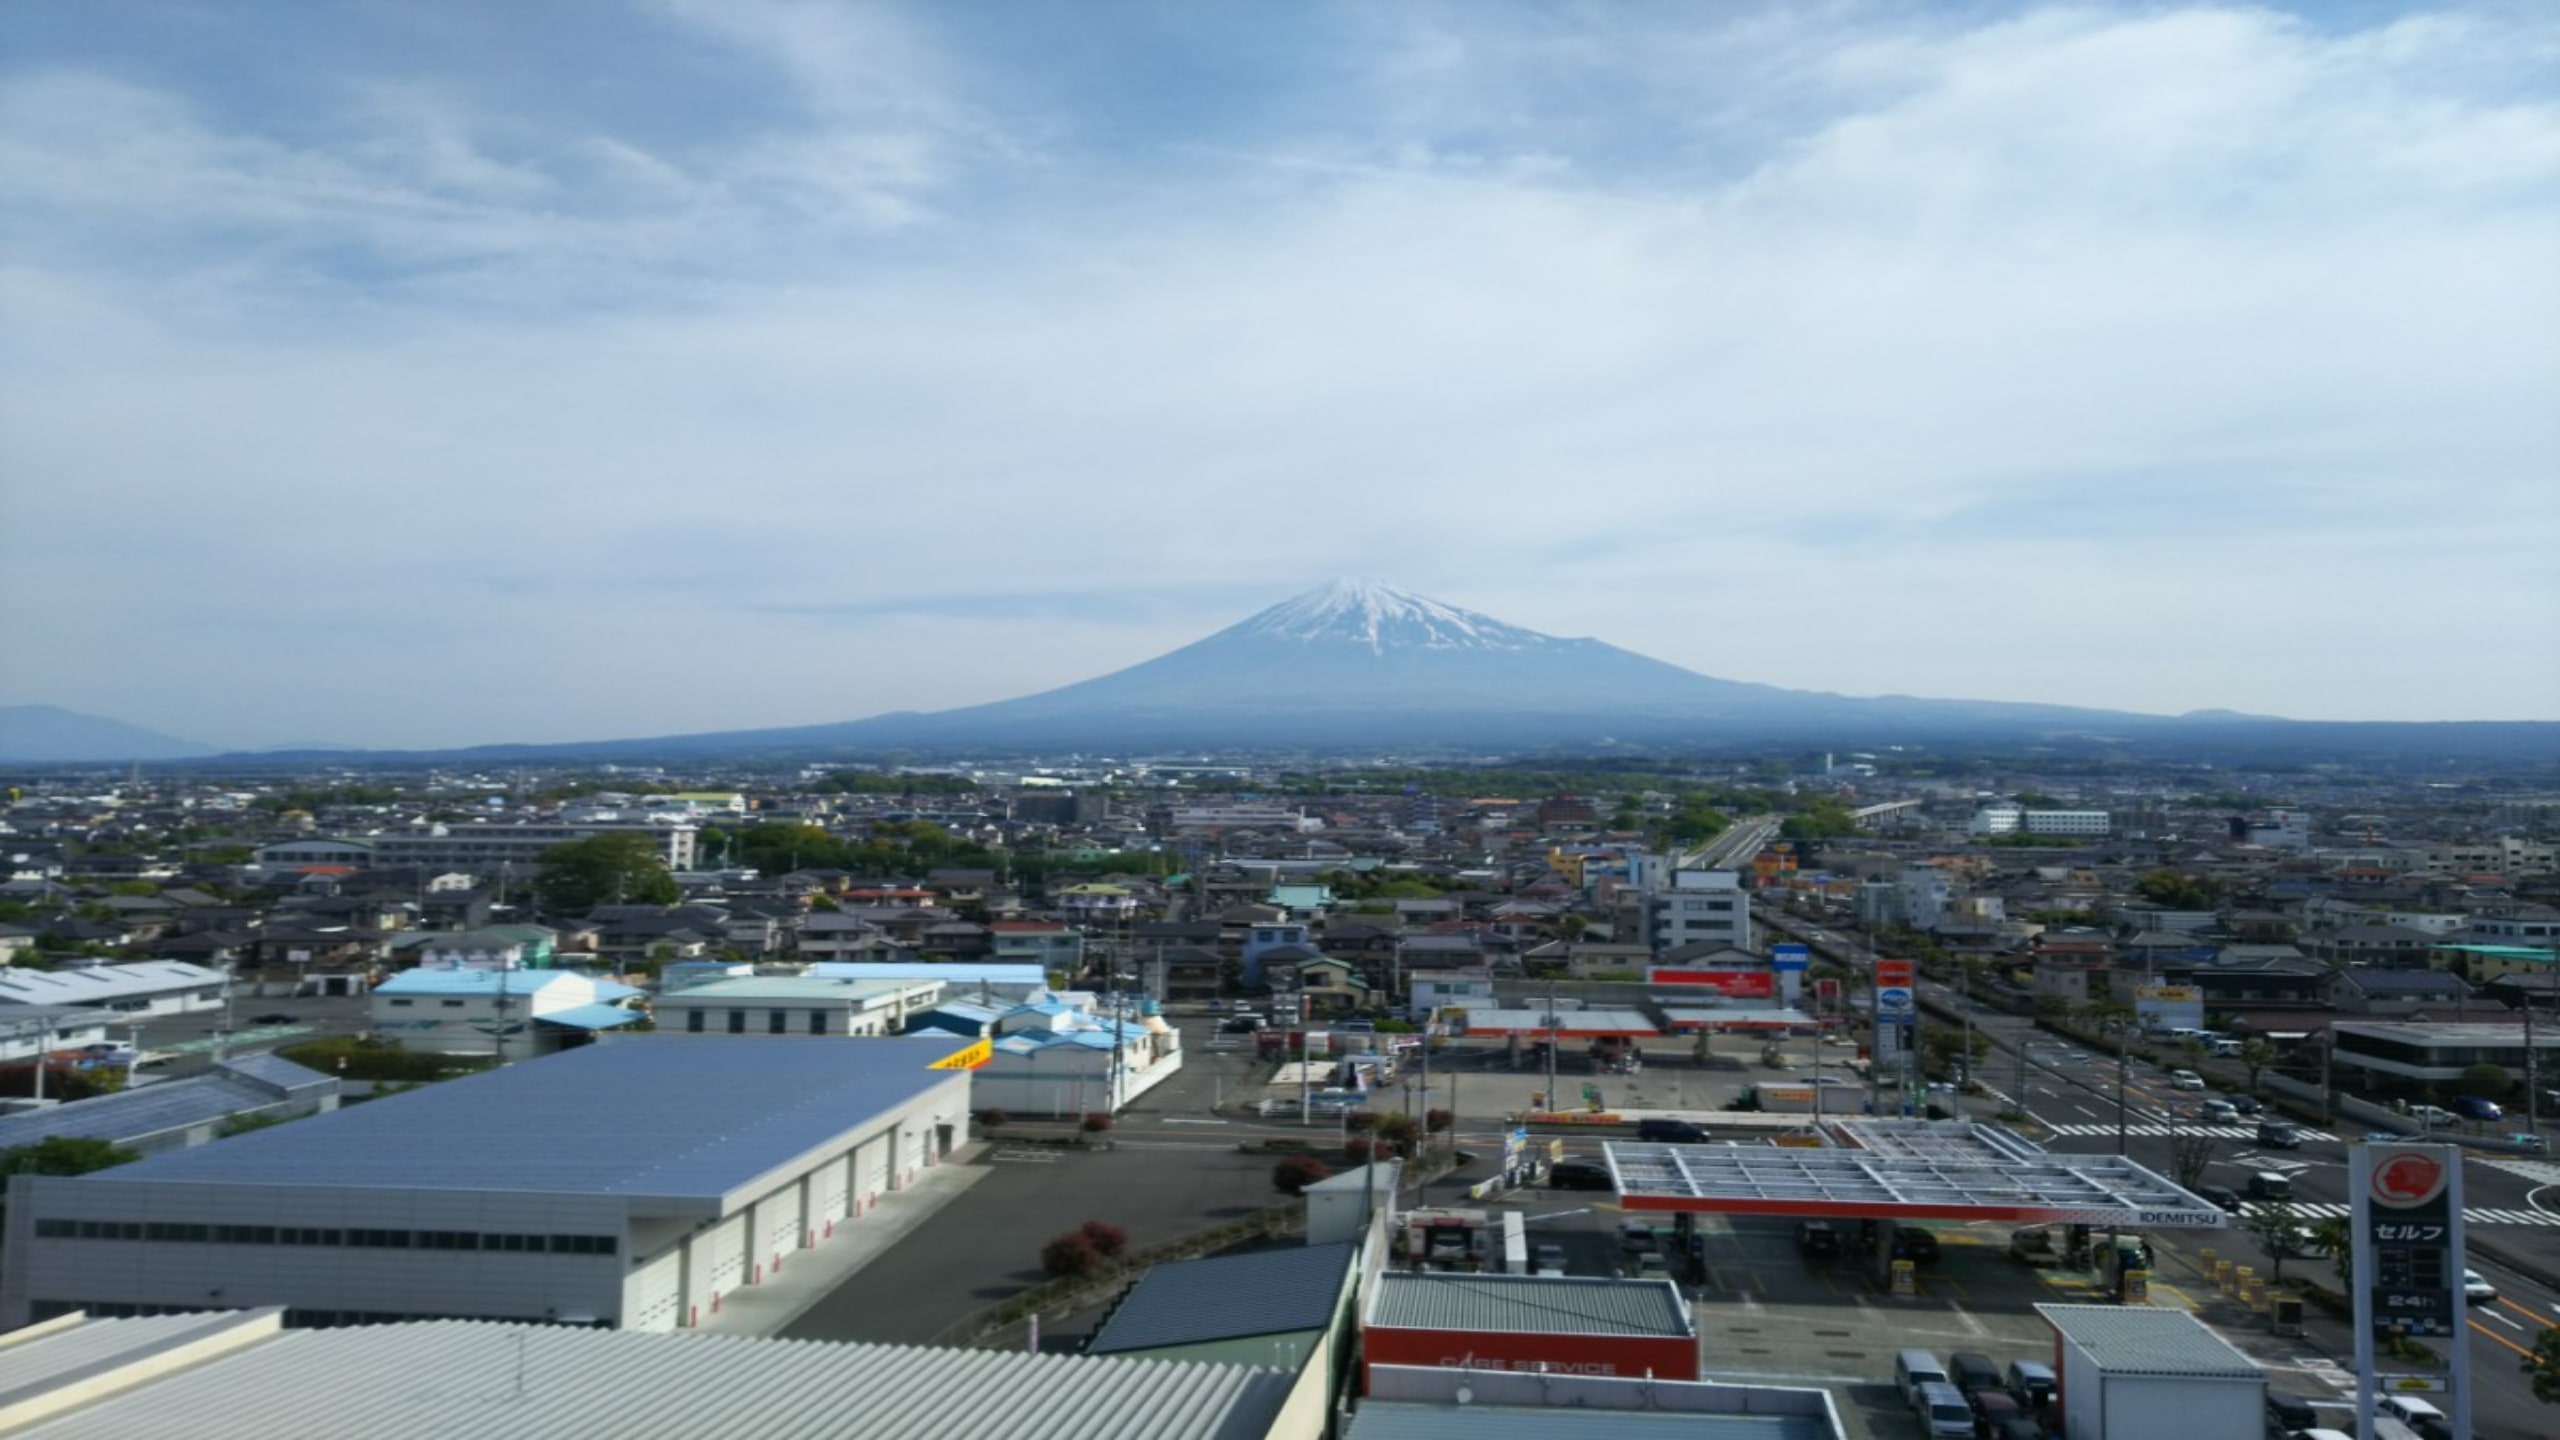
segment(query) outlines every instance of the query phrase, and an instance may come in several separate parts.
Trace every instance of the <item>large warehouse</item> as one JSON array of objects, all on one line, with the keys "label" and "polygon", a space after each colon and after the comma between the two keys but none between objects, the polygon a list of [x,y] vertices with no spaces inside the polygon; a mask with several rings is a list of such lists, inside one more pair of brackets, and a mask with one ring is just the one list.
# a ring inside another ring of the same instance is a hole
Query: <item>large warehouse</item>
[{"label": "large warehouse", "polygon": [[85,1176],[12,1176],[0,1268],[0,1330],[80,1309],[102,1317],[282,1305],[288,1324],[314,1326],[413,1318],[541,1319],[658,1331],[687,1327],[734,1289],[762,1282],[793,1250],[816,1245],[949,1152],[968,1122],[970,1074],[957,1066],[970,1044],[804,1037],[629,1036]]}]

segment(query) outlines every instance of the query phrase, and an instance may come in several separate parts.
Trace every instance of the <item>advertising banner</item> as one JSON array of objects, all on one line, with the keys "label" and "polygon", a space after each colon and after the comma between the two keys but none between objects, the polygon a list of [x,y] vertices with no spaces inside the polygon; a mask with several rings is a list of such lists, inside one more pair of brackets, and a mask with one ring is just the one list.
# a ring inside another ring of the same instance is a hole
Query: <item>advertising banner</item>
[{"label": "advertising banner", "polygon": [[1651,967],[1648,971],[1648,983],[1667,986],[1683,986],[1713,989],[1727,999],[1771,999],[1776,993],[1776,973],[1768,970],[1710,970],[1673,967]]}]

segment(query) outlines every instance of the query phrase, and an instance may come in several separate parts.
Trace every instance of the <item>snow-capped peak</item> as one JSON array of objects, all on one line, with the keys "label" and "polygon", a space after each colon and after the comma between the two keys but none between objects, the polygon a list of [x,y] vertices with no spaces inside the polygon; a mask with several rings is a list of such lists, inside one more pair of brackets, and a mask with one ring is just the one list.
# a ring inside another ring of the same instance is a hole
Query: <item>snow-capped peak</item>
[{"label": "snow-capped peak", "polygon": [[1268,609],[1237,628],[1245,634],[1310,642],[1339,641],[1354,643],[1380,654],[1392,648],[1521,650],[1553,644],[1551,637],[1502,623],[1487,616],[1373,582],[1342,579]]}]

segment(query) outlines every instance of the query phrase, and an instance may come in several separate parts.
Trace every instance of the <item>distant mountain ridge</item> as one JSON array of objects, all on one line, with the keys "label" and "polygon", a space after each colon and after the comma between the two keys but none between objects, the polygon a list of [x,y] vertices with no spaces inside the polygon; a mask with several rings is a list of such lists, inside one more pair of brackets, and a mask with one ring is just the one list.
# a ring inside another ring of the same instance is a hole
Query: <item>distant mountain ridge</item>
[{"label": "distant mountain ridge", "polygon": [[41,764],[120,763],[202,757],[217,753],[215,748],[114,719],[80,713],[49,705],[0,706],[0,763]]},{"label": "distant mountain ridge", "polygon": [[[1385,585],[1344,580],[1286,600],[1188,645],[1108,674],[1019,698],[937,712],[898,712],[827,724],[559,744],[499,744],[438,751],[274,751],[224,758],[268,767],[317,762],[583,762],[803,757],[854,760],[875,757],[1279,752],[1489,756],[1673,753],[1783,744],[1819,748],[1900,744],[2241,759],[2485,757],[2542,764],[2560,756],[2560,723],[2319,723],[2205,710],[2178,717],[2014,702],[1834,695],[1709,676],[1591,639],[1556,637]],[[158,758],[120,750],[109,758]]]}]

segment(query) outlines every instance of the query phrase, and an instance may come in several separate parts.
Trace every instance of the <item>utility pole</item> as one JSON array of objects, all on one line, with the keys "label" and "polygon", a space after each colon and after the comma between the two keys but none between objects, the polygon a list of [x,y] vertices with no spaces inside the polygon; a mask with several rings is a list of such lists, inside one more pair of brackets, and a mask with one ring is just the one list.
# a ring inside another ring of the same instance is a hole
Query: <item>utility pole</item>
[{"label": "utility pole", "polygon": [[2113,1033],[2117,1046],[2116,1106],[2117,1112],[2116,1140],[2118,1157],[2126,1156],[2128,1149],[2127,1082],[2128,1076],[2129,1048],[2122,1032],[2120,1028]]}]

